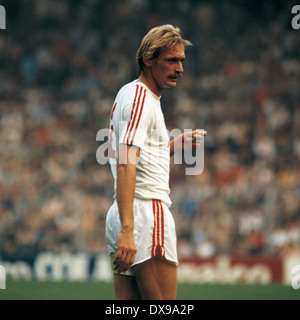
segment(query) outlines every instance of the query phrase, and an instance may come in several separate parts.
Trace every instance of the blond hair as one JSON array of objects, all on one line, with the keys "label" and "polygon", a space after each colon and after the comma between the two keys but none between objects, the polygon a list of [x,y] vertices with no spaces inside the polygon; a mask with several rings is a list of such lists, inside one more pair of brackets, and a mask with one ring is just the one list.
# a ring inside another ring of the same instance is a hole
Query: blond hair
[{"label": "blond hair", "polygon": [[192,44],[191,42],[182,38],[182,33],[180,28],[173,26],[169,24],[158,26],[153,28],[145,35],[137,52],[136,57],[139,67],[141,73],[144,65],[143,59],[150,60],[154,60],[158,59],[160,53],[162,48],[167,47],[171,47],[178,44],[181,44],[185,46],[191,46]]}]

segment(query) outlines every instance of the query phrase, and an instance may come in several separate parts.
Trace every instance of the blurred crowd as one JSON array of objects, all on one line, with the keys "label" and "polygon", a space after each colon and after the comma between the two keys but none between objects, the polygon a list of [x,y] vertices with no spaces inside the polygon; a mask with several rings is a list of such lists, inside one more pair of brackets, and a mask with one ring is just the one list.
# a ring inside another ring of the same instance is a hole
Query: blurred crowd
[{"label": "blurred crowd", "polygon": [[176,0],[170,1],[118,0],[11,0],[5,2],[7,26],[0,35],[0,259],[31,259],[42,250],[99,252],[106,250],[104,231],[106,214],[112,202],[113,182],[109,166],[97,163],[96,153],[102,141],[96,141],[97,131],[108,127],[110,112],[115,95],[121,86],[137,77],[136,51],[143,36],[152,27],[159,24],[170,23],[182,29],[184,37],[194,43],[186,52],[185,72],[176,89],[167,90],[161,99],[168,129],[204,129],[209,133],[205,139],[204,170],[200,176],[185,176],[185,165],[171,163],[171,175],[170,179],[172,206],[178,237],[179,257],[192,255],[206,257],[222,254],[241,255],[265,255],[280,256],[299,253],[300,243],[300,32],[291,28],[291,6],[283,1],[210,1]]}]

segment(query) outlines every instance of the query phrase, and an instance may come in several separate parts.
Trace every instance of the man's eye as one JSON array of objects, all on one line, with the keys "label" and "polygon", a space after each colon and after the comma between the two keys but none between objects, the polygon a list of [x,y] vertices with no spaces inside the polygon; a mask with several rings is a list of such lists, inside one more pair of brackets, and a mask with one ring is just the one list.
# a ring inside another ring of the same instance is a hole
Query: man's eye
[{"label": "man's eye", "polygon": [[184,61],[184,59],[181,60],[177,59],[169,59],[170,62],[178,63],[180,61],[182,64]]}]

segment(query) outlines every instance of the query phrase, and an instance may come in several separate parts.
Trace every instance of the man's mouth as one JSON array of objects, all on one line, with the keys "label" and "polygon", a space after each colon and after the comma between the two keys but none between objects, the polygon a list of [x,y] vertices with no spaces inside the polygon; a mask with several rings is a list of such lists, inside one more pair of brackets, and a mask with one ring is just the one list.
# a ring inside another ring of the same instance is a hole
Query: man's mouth
[{"label": "man's mouth", "polygon": [[169,78],[173,80],[178,80],[176,79],[180,76],[174,75],[170,75]]}]

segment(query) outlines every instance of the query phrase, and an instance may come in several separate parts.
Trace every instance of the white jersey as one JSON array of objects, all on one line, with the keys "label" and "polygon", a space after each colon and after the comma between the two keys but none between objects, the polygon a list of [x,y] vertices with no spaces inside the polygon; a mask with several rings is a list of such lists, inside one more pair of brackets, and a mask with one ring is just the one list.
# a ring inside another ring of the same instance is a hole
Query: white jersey
[{"label": "white jersey", "polygon": [[111,170],[115,181],[115,192],[117,178],[116,161],[120,144],[132,145],[140,148],[140,157],[136,167],[136,178],[135,197],[141,199],[157,199],[163,201],[168,207],[171,205],[169,184],[170,154],[169,138],[160,104],[160,97],[157,96],[144,84],[135,80],[121,88],[117,95],[112,108],[110,122],[110,145],[109,154]]}]

